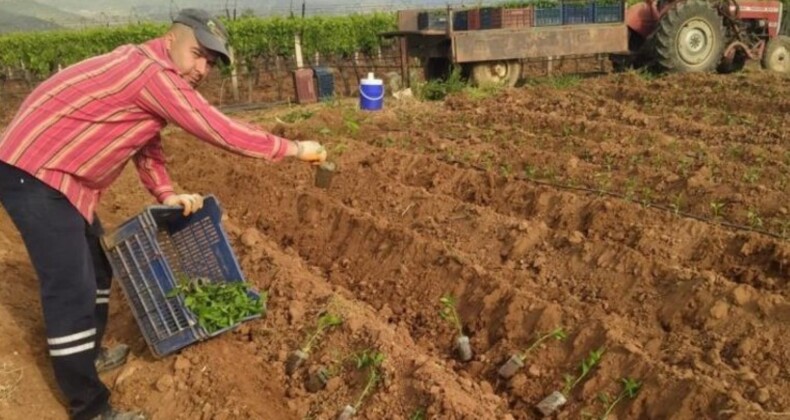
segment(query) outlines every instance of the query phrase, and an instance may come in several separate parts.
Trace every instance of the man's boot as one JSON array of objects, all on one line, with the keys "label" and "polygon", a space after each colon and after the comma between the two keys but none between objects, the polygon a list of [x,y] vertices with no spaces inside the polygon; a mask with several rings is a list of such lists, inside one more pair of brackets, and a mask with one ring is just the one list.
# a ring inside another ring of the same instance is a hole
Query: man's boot
[{"label": "man's boot", "polygon": [[122,365],[126,362],[130,349],[128,345],[123,344],[119,344],[111,348],[102,347],[95,362],[96,368],[98,373],[109,371]]}]

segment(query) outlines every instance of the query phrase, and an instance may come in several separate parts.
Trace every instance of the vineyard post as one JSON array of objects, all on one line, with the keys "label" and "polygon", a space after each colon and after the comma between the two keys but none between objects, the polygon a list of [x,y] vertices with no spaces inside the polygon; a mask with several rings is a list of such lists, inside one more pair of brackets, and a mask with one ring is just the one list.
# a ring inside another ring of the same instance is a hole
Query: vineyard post
[{"label": "vineyard post", "polygon": [[238,102],[240,94],[239,95],[238,81],[237,68],[238,66],[234,58],[234,51],[232,47],[229,47],[229,52],[231,56],[232,62],[234,63],[231,69],[231,80],[233,97],[235,102]]}]

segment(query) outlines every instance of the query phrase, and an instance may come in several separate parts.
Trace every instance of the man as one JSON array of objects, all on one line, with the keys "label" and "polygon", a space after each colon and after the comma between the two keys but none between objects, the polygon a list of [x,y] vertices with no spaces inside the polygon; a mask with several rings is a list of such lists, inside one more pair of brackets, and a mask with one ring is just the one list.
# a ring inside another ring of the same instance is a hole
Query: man
[{"label": "man", "polygon": [[117,178],[128,161],[133,160],[144,186],[164,205],[183,206],[185,215],[202,208],[202,197],[192,194],[176,194],[166,170],[159,131],[169,122],[175,123],[202,140],[240,155],[277,161],[289,155],[314,164],[326,160],[325,148],[313,141],[291,142],[229,119],[207,103],[195,89],[219,59],[228,65],[231,59],[227,49],[227,32],[221,23],[202,10],[184,9],[164,36],[138,46],[128,45],[66,68],[38,86],[25,101],[0,138],[0,201],[20,232],[39,279],[49,352],[57,383],[69,402],[69,413],[72,419],[140,419],[136,413],[120,413],[109,407],[109,392],[96,373],[125,363],[128,347],[122,346],[107,350],[100,347],[106,323],[111,271],[98,241],[103,229],[94,214],[101,193]]}]

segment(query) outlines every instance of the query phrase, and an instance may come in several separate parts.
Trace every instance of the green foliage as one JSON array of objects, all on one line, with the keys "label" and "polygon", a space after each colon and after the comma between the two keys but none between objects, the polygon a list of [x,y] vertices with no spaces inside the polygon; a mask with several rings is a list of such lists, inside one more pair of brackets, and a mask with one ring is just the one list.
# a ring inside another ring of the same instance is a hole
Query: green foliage
[{"label": "green foliage", "polygon": [[315,343],[320,340],[320,339],[327,330],[342,324],[343,320],[341,316],[326,312],[319,317],[316,327],[308,336],[304,345],[300,348],[304,353],[309,354]]},{"label": "green foliage", "polygon": [[241,282],[214,283],[200,278],[191,280],[184,277],[176,287],[167,294],[168,299],[181,295],[185,305],[198,319],[199,324],[210,333],[229,327],[250,316],[262,313],[267,295],[261,292],[260,299],[256,299],[248,294],[247,283]]},{"label": "green foliage", "polygon": [[431,80],[419,86],[417,90],[417,96],[425,100],[441,100],[451,93],[458,93],[468,86],[462,77],[460,68],[456,67],[445,80]]},{"label": "green foliage", "polygon": [[[377,33],[396,29],[396,15],[392,13],[374,13],[372,14],[326,17],[319,16],[302,19],[276,17],[266,18],[243,16],[239,19],[225,22],[237,63],[253,67],[257,58],[292,55],[294,50],[294,34],[301,33],[303,52],[308,55],[318,52],[324,54],[349,55],[356,51],[372,52],[384,42]],[[65,67],[90,57],[106,53],[124,44],[138,44],[162,35],[168,28],[164,24],[134,24],[125,26],[96,28],[77,30],[62,30],[32,33],[16,33],[0,36],[0,66],[15,68],[23,66],[37,76],[45,77],[57,70],[59,65]]]},{"label": "green foliage", "polygon": [[440,298],[440,303],[442,304],[442,308],[439,313],[441,317],[451,323],[457,329],[459,336],[463,336],[463,330],[461,321],[456,308],[456,300],[452,295],[448,294]]},{"label": "green foliage", "polygon": [[591,351],[587,357],[582,362],[578,376],[566,375],[565,380],[566,383],[562,393],[567,396],[570,392],[593,368],[599,364],[603,354],[605,351],[604,347]]},{"label": "green foliage", "polygon": [[521,359],[523,361],[529,353],[540,345],[544,341],[550,338],[553,338],[559,341],[563,341],[567,336],[567,334],[562,327],[557,327],[552,331],[542,335],[539,334],[535,342],[522,352],[519,356]]},{"label": "green foliage", "polygon": [[602,393],[599,395],[599,399],[606,407],[605,412],[601,415],[600,420],[606,420],[617,404],[625,398],[635,398],[642,386],[642,383],[632,378],[622,378],[623,385],[623,389],[618,396],[614,399],[606,393]]},{"label": "green foliage", "polygon": [[383,374],[381,370],[381,366],[386,357],[382,352],[366,350],[359,353],[356,357],[356,367],[360,370],[367,369],[368,371],[367,379],[365,387],[354,405],[355,410],[358,410],[364,400],[383,378]]}]

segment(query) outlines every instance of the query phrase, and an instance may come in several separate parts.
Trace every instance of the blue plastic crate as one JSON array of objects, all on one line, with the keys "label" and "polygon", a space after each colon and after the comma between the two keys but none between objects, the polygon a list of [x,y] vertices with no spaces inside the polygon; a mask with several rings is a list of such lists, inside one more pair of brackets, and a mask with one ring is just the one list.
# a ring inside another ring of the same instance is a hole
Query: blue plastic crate
[{"label": "blue plastic crate", "polygon": [[466,10],[462,10],[453,12],[453,30],[460,31],[464,31],[468,30],[468,20],[469,12]]},{"label": "blue plastic crate", "polygon": [[564,25],[573,24],[581,24],[594,22],[594,3],[589,2],[571,2],[562,4],[562,21]]},{"label": "blue plastic crate", "polygon": [[317,97],[319,101],[331,100],[334,96],[334,77],[332,71],[326,67],[317,67],[313,67],[316,86]]},{"label": "blue plastic crate", "polygon": [[[191,278],[202,277],[216,283],[246,281],[220,222],[221,212],[218,202],[214,196],[206,196],[202,210],[189,216],[182,216],[182,208],[157,205],[148,207],[140,214],[127,221],[115,230],[102,238],[103,247],[145,339],[155,356],[162,357],[186,346],[218,335],[233,328],[237,325],[210,333],[198,324],[196,316],[185,307],[183,296],[165,297],[176,286],[179,274],[183,273]],[[238,323],[261,317],[257,314],[244,319]],[[250,296],[260,298],[257,294],[251,291]]]},{"label": "blue plastic crate", "polygon": [[550,7],[536,7],[534,17],[534,26],[545,26],[562,25],[562,9],[560,5]]},{"label": "blue plastic crate", "polygon": [[623,22],[623,4],[619,3],[615,4],[594,4],[594,22],[598,23],[619,22]]}]

